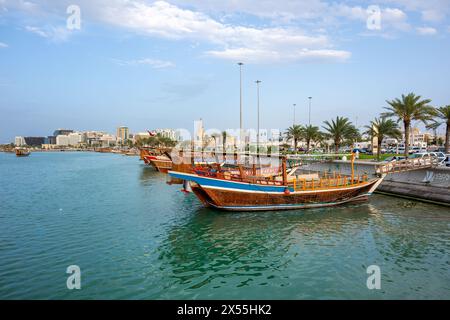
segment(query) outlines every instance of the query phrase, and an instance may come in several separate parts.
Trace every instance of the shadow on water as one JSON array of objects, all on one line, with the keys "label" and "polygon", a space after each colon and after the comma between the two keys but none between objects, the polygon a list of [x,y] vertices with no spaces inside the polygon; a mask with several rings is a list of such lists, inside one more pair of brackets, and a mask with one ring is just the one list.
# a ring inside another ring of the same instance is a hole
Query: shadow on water
[{"label": "shadow on water", "polygon": [[140,173],[139,179],[141,184],[145,186],[151,185],[156,183],[160,183],[161,181],[165,181],[166,177],[165,178],[166,175],[161,173],[157,171],[152,167],[147,165],[141,164],[142,167]]}]

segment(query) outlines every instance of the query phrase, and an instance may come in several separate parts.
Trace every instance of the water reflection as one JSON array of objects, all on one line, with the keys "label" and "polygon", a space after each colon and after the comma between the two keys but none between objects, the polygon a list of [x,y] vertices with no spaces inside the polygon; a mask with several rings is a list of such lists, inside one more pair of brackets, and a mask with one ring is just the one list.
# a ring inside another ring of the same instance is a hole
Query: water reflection
[{"label": "water reflection", "polygon": [[302,211],[243,213],[229,213],[201,207],[182,223],[174,226],[169,230],[167,238],[159,248],[159,259],[172,267],[170,276],[176,284],[186,284],[190,288],[197,288],[216,280],[224,284],[229,278],[244,277],[244,281],[236,285],[245,285],[245,281],[249,281],[262,276],[273,277],[274,273],[282,272],[287,266],[291,264],[296,256],[295,252],[312,243],[326,245],[327,242],[332,244],[338,238],[356,233],[368,226],[370,212],[367,208],[367,204],[360,205]]},{"label": "water reflection", "polygon": [[449,227],[450,217],[446,208],[441,206],[435,206],[427,204],[390,197],[385,197],[382,202],[372,205],[372,211],[377,213],[373,215],[372,232],[375,247],[384,259],[384,261],[392,261],[402,273],[417,269],[427,269],[430,265],[430,261],[442,260],[449,264],[450,259],[442,248],[450,248],[450,231]]},{"label": "water reflection", "polygon": [[157,171],[152,167],[145,165],[141,164],[142,167],[140,171],[140,183],[145,186],[151,185],[156,183],[160,183],[161,181],[165,179],[165,175]]}]

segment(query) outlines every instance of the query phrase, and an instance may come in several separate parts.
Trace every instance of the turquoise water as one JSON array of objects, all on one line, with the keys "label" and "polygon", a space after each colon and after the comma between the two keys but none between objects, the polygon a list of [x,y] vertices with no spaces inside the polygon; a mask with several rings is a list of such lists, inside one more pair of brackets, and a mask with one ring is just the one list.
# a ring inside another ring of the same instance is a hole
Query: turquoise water
[{"label": "turquoise water", "polygon": [[[448,208],[374,194],[369,203],[303,211],[252,213],[226,213],[204,208],[194,196],[181,193],[179,185],[167,186],[165,176],[142,164],[137,157],[94,153],[33,153],[29,158],[18,158],[12,154],[0,153],[0,298],[5,299],[226,299],[329,299],[450,298],[450,212]],[[78,265],[81,269],[81,290],[69,290],[66,286],[68,265]],[[375,264],[381,268],[381,290],[368,290],[366,267]]]}]

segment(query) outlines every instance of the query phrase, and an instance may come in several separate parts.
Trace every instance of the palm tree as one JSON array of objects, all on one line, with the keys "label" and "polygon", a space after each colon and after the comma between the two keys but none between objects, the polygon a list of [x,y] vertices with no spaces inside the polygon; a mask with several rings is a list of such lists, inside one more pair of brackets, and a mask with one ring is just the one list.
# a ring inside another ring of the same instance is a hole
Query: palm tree
[{"label": "palm tree", "polygon": [[339,151],[339,146],[343,143],[345,139],[350,139],[354,138],[356,132],[358,132],[357,130],[349,120],[348,118],[342,117],[337,116],[335,120],[331,120],[331,124],[329,121],[324,121],[325,126],[322,127],[327,131],[327,136],[332,139],[333,139],[336,153]]},{"label": "palm tree", "polygon": [[320,140],[322,134],[319,130],[319,127],[311,125],[308,125],[304,127],[302,131],[302,138],[306,141],[307,147],[306,152],[308,153],[310,148],[310,144],[315,141]]},{"label": "palm tree", "polygon": [[407,95],[402,94],[401,99],[397,98],[391,101],[387,100],[386,102],[391,106],[384,108],[390,111],[386,112],[381,115],[383,117],[397,117],[398,122],[402,121],[403,122],[405,137],[405,156],[407,157],[409,152],[410,132],[411,122],[415,120],[417,121],[421,121],[427,124],[427,121],[432,120],[434,109],[428,105],[431,101],[430,99],[425,99],[421,100],[421,96],[415,95],[414,93],[410,93]]},{"label": "palm tree", "polygon": [[380,160],[380,154],[381,144],[384,138],[388,137],[400,139],[401,137],[401,132],[399,128],[397,123],[391,119],[387,119],[382,117],[380,118],[376,118],[372,121],[370,125],[364,127],[368,129],[365,134],[369,134],[372,137],[378,137],[377,144],[378,148],[377,149],[377,160]]},{"label": "palm tree", "polygon": [[445,142],[445,152],[446,154],[450,153],[450,105],[446,105],[435,109],[434,114],[437,119],[434,119],[432,124],[428,127],[431,127],[436,130],[440,125],[445,125],[446,127]]},{"label": "palm tree", "polygon": [[222,140],[223,154],[227,153],[226,152],[226,144],[228,135],[227,131],[222,131]]},{"label": "palm tree", "polygon": [[359,131],[352,123],[345,138],[344,144],[352,146],[355,142],[356,142],[363,139],[362,138],[361,134]]},{"label": "palm tree", "polygon": [[287,140],[293,140],[294,142],[294,148],[296,152],[297,150],[298,141],[301,139],[302,139],[303,134],[303,130],[302,126],[298,125],[292,125],[292,126],[288,128],[286,132],[287,138]]},{"label": "palm tree", "polygon": [[162,137],[158,137],[158,140],[159,144],[163,146],[168,148],[173,147],[177,144],[177,141],[170,139],[172,138],[166,137],[160,136]]}]

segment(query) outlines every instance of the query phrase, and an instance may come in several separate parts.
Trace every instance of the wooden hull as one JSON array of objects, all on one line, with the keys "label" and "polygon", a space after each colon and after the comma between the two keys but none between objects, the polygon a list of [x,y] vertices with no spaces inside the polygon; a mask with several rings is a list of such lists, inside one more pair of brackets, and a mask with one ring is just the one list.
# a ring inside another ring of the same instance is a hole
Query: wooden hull
[{"label": "wooden hull", "polygon": [[165,173],[172,169],[172,161],[170,160],[150,159],[150,164],[160,172]]},{"label": "wooden hull", "polygon": [[26,157],[30,155],[30,152],[25,150],[16,150],[15,152],[17,157]]},{"label": "wooden hull", "polygon": [[237,192],[220,190],[216,190],[208,188],[204,188],[198,185],[191,185],[193,193],[206,205],[221,209],[231,211],[257,211],[302,209],[333,206],[351,202],[364,201],[368,199],[368,192],[370,186],[353,190],[335,191],[321,192],[323,193],[316,192],[312,194],[293,193],[288,195],[282,194],[277,195],[273,194],[259,194],[243,192]]},{"label": "wooden hull", "polygon": [[238,183],[194,176],[190,174],[183,174],[168,172],[178,178],[184,178],[191,181],[191,188],[194,193],[205,205],[220,209],[231,211],[253,211],[286,210],[323,207],[339,205],[346,203],[367,200],[369,195],[374,191],[381,182],[383,178],[379,178],[355,185],[344,186],[332,188],[326,188],[314,190],[307,190],[295,191],[291,188],[284,186],[263,186],[245,183]]}]

